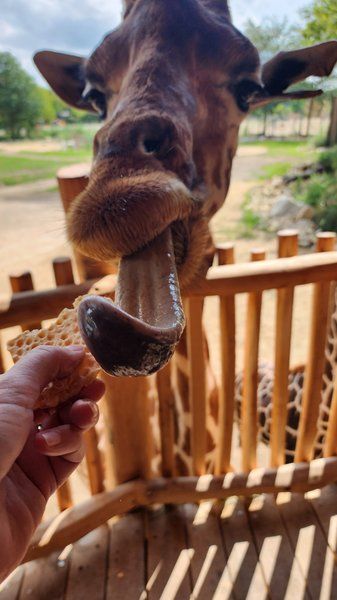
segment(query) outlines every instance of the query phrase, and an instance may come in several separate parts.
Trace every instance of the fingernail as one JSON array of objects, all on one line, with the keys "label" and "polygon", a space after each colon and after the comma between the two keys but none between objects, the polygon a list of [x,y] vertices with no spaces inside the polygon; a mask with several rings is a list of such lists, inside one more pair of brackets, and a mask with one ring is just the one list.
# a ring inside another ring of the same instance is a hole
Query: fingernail
[{"label": "fingernail", "polygon": [[47,446],[52,447],[57,446],[61,441],[61,436],[59,432],[55,431],[49,431],[42,434],[41,434]]},{"label": "fingernail", "polygon": [[84,352],[84,350],[83,346],[77,345],[70,345],[66,347],[68,348],[67,349],[72,351],[73,353],[77,353],[79,354]]}]

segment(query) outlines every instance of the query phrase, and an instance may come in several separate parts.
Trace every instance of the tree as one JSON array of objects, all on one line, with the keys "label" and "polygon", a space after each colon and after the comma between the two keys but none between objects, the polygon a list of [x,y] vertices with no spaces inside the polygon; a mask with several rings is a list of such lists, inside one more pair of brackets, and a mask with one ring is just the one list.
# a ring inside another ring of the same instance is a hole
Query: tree
[{"label": "tree", "polygon": [[10,138],[14,139],[20,137],[23,129],[29,136],[38,119],[41,109],[41,102],[36,91],[37,87],[33,80],[21,67],[16,59],[9,52],[2,52],[0,55],[0,126],[5,129]]},{"label": "tree", "polygon": [[[314,0],[311,5],[303,10],[304,25],[301,33],[305,42],[313,44],[326,41],[336,38],[337,30],[337,19],[336,0]],[[332,145],[337,143],[337,96],[335,92],[331,96],[331,114],[327,144]],[[335,81],[335,87],[337,84]]]},{"label": "tree", "polygon": [[[248,20],[244,28],[244,33],[257,48],[259,52],[262,63],[265,63],[278,53],[286,49],[289,50],[298,48],[301,44],[301,37],[296,27],[290,24],[286,18],[279,19],[270,17],[263,22],[263,25],[256,25],[252,20]],[[261,133],[265,136],[267,132],[268,119],[275,114],[283,115],[293,113],[302,115],[305,109],[305,101],[295,101],[284,103],[272,103],[256,111],[257,116],[263,117],[263,129]]]},{"label": "tree", "polygon": [[337,27],[337,19],[336,0],[314,0],[313,3],[302,11],[305,23],[301,33],[306,42],[313,43],[323,42],[332,39],[336,39]]},{"label": "tree", "polygon": [[39,115],[42,121],[49,124],[57,118],[58,107],[55,101],[55,95],[48,89],[36,86],[36,93],[39,99],[40,104],[40,108]]},{"label": "tree", "polygon": [[264,20],[263,25],[256,25],[250,18],[246,23],[244,29],[244,33],[257,48],[259,51],[262,63],[266,62],[279,52],[286,49],[293,49],[297,48],[300,42],[300,37],[296,28],[288,22],[287,18],[280,19],[271,17]]}]

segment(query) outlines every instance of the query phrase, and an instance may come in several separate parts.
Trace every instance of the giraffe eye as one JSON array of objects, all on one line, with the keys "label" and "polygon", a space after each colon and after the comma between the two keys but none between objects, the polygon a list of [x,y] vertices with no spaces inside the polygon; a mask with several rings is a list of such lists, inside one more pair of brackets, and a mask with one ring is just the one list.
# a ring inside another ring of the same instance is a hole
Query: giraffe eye
[{"label": "giraffe eye", "polygon": [[252,80],[242,80],[234,86],[234,93],[237,103],[239,107],[243,112],[248,112],[250,104],[254,99],[257,95],[261,94],[262,88],[259,84]]},{"label": "giraffe eye", "polygon": [[106,117],[106,98],[104,93],[99,90],[90,87],[88,90],[86,87],[82,95],[83,101],[90,103],[94,109],[99,115],[100,118],[103,119]]}]

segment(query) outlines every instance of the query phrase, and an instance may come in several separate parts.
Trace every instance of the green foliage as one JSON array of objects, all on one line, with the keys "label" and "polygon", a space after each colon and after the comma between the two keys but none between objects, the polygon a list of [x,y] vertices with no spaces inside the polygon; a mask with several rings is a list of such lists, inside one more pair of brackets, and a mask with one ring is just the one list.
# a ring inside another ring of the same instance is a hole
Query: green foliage
[{"label": "green foliage", "polygon": [[[326,172],[330,173],[334,172],[337,173],[337,148],[336,146],[327,150],[326,150],[320,154],[319,158],[319,162],[323,167]],[[337,202],[337,197],[336,200]]]},{"label": "green foliage", "polygon": [[316,174],[307,181],[300,181],[295,183],[292,188],[295,196],[297,200],[307,203],[315,209],[314,220],[320,230],[327,231],[337,231],[337,145],[329,150],[320,154],[318,161],[324,168],[325,172],[321,174]]},{"label": "green foliage", "polygon": [[16,59],[9,52],[0,52],[0,127],[6,130],[10,138],[14,139],[20,137],[22,130],[29,135],[34,127],[41,110],[41,102],[36,90],[36,86],[33,80],[21,67]]},{"label": "green foliage", "polygon": [[258,49],[263,63],[270,60],[274,55],[283,50],[295,49],[300,43],[300,36],[295,26],[289,24],[287,18],[280,19],[269,17],[263,21],[263,26],[257,25],[251,20],[247,21],[244,28],[244,33]]},{"label": "green foliage", "polygon": [[328,40],[336,38],[337,24],[337,19],[336,0],[314,0],[311,5],[303,10],[303,15],[305,19],[305,25],[302,31],[302,35],[305,41],[311,43],[323,42]]}]

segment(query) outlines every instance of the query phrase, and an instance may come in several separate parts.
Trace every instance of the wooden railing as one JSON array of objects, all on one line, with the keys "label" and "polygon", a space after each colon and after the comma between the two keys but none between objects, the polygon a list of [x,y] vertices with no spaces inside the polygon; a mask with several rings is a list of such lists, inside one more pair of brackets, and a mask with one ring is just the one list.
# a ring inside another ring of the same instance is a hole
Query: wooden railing
[{"label": "wooden railing", "polygon": [[[234,493],[247,495],[258,492],[291,489],[304,492],[337,479],[337,391],[333,398],[323,459],[311,462],[321,392],[327,327],[330,313],[330,287],[337,279],[337,252],[331,250],[335,243],[334,236],[319,236],[317,250],[328,252],[268,260],[263,260],[261,253],[253,253],[252,258],[260,258],[249,263],[233,264],[232,250],[222,248],[218,250],[219,261],[228,263],[210,268],[206,279],[191,289],[184,300],[187,319],[188,370],[191,413],[193,477],[172,479],[174,471],[174,392],[169,365],[157,375],[159,407],[163,480],[153,478],[151,470],[152,449],[147,379],[117,379],[105,377],[108,387],[108,396],[105,400],[106,425],[110,442],[106,450],[105,472],[98,449],[98,435],[95,429],[86,436],[86,453],[91,494],[96,494],[97,500],[71,508],[73,501],[70,487],[66,483],[58,493],[59,508],[66,511],[65,519],[46,535],[46,524],[39,532],[27,557],[39,556],[75,539],[100,523],[102,519],[141,504],[163,501],[168,502],[192,501],[207,497],[225,497]],[[17,324],[38,323],[57,314],[65,305],[69,306],[78,295],[90,289],[98,293],[113,295],[116,277],[112,274],[101,281],[90,281],[80,284],[73,283],[73,273],[69,259],[56,259],[53,264],[57,288],[44,291],[15,291],[10,298],[1,298],[0,329]],[[294,288],[305,284],[314,284],[314,297],[309,324],[310,343],[295,465],[285,465],[285,426],[293,302]],[[257,428],[257,380],[261,303],[263,291],[277,289],[276,338],[274,403],[271,433],[271,467],[256,468]],[[202,341],[202,303],[206,296],[220,296],[221,350],[221,374],[219,404],[219,428],[214,474],[205,475],[207,397],[205,379],[206,359]],[[242,467],[236,474],[232,469],[231,454],[233,426],[235,362],[235,295],[246,293],[248,298],[243,381],[243,404],[241,425]],[[280,234],[280,254],[294,253],[295,241],[293,234]],[[124,487],[124,482],[136,480]],[[25,281],[32,280],[25,274]]]},{"label": "wooden railing", "polygon": [[[176,448],[175,423],[176,419],[174,365],[170,363],[152,379],[113,378],[104,374],[106,393],[103,403],[106,438],[103,464],[98,446],[99,436],[97,428],[86,434],[86,455],[90,492],[94,496],[85,503],[73,506],[74,501],[71,486],[67,482],[58,493],[59,509],[64,512],[51,524],[42,524],[37,533],[25,560],[40,556],[72,542],[111,517],[141,505],[162,502],[187,502],[210,498],[289,490],[304,492],[337,480],[337,385],[333,396],[323,459],[312,460],[321,392],[327,334],[337,277],[337,256],[334,234],[319,234],[315,253],[297,256],[297,233],[289,231],[279,233],[278,259],[266,260],[264,250],[251,251],[251,262],[235,263],[233,245],[223,245],[216,250],[217,265],[210,269],[206,278],[189,289],[184,299],[187,322],[187,353],[177,355],[176,366],[186,374],[189,398],[184,400],[190,407],[192,476],[181,477],[175,461]],[[30,273],[11,276],[12,295],[0,295],[0,331],[13,326],[31,327],[56,316],[66,306],[70,307],[77,296],[90,292],[113,296],[116,280],[115,273],[105,275],[111,268],[104,264],[97,265],[74,253],[79,282],[76,283],[70,259],[55,259],[53,266],[56,288],[34,292]],[[285,465],[285,432],[287,416],[288,382],[295,287],[312,284],[314,291],[311,313],[308,317],[309,352],[307,356],[301,416],[294,464]],[[275,374],[274,381],[270,465],[257,465],[258,426],[257,395],[262,297],[266,290],[276,290],[275,355],[271,360]],[[208,297],[219,297],[220,358],[218,430],[213,471],[206,473],[208,395],[206,374],[208,363],[202,319],[204,299]],[[237,345],[236,324],[243,316],[236,314],[236,298],[237,294],[247,294],[243,371],[243,395],[241,417],[241,467],[234,470],[232,452]],[[157,390],[161,471],[154,476],[152,466],[154,451],[151,423],[154,405],[148,390],[150,385]],[[65,176],[59,177],[61,196],[66,210],[77,193],[82,190],[86,180],[84,175],[77,178],[71,176],[65,185]],[[0,351],[0,367],[7,362]]]}]

